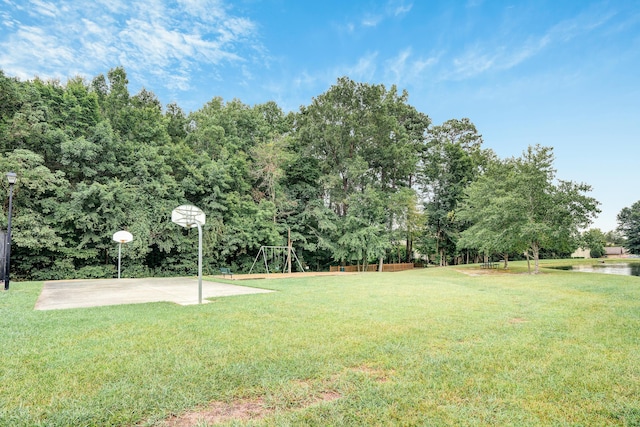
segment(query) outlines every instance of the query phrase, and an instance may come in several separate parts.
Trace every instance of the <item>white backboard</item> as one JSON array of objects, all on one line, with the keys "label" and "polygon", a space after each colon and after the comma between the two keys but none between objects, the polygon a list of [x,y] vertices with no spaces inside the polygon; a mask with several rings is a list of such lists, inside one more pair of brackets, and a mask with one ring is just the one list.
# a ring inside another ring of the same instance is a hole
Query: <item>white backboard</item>
[{"label": "white backboard", "polygon": [[120,243],[127,243],[132,241],[133,237],[131,233],[123,230],[124,231],[119,231],[113,234],[113,240]]},{"label": "white backboard", "polygon": [[204,225],[206,220],[205,214],[202,210],[195,206],[189,205],[181,205],[173,210],[171,218],[172,222],[184,227],[189,228],[196,226],[197,224]]}]

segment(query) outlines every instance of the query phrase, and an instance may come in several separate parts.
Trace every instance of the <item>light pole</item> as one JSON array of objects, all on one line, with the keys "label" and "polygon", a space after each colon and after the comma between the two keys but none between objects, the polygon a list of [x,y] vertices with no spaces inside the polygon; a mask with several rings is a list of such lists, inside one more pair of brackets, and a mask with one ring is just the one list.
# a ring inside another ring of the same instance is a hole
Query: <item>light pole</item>
[{"label": "light pole", "polygon": [[16,173],[12,172],[8,172],[6,175],[9,185],[9,199],[7,227],[6,243],[6,247],[5,278],[4,289],[9,291],[10,276],[9,278],[10,268],[11,237],[12,202],[13,190],[14,185],[17,181],[17,177]]}]

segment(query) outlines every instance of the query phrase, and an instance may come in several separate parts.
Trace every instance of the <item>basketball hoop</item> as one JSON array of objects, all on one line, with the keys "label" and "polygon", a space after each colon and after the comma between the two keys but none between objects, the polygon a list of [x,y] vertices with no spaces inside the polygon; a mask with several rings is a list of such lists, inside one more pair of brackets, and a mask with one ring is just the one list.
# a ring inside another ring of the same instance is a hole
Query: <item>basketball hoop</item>
[{"label": "basketball hoop", "polygon": [[203,211],[197,207],[192,205],[181,205],[173,210],[171,218],[172,222],[188,229],[197,226],[199,239],[198,252],[198,299],[200,305],[202,302],[202,227],[205,223],[206,217]]},{"label": "basketball hoop", "polygon": [[172,212],[171,219],[174,223],[186,228],[190,228],[194,227],[198,224],[201,226],[205,224],[206,218],[205,214],[202,210],[195,206],[191,205],[182,205],[175,208]]}]

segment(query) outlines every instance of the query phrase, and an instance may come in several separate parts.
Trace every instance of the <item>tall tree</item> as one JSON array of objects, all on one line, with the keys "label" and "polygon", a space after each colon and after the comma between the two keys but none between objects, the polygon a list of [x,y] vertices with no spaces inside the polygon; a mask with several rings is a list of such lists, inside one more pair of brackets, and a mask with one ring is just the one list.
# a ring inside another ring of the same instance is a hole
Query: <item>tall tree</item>
[{"label": "tall tree", "polygon": [[[51,278],[50,272],[59,260],[74,257],[74,252],[66,252],[73,247],[65,244],[64,236],[65,230],[60,226],[63,202],[69,197],[68,185],[62,172],[55,172],[46,167],[42,156],[31,151],[23,149],[18,149],[0,155],[0,171],[14,171],[19,177],[15,188],[13,202],[12,241],[14,248],[11,256],[16,260],[12,265],[17,272],[17,277]],[[2,183],[6,186],[6,180]]]},{"label": "tall tree", "polygon": [[[287,143],[287,138],[277,137],[270,141],[259,143],[251,149],[251,152],[253,160],[251,173],[259,181],[256,190],[262,189],[265,195],[276,207],[277,211],[274,211],[273,223],[277,222],[278,213],[282,213],[282,209],[286,203],[285,194],[281,189],[281,181],[284,177],[286,165],[293,160],[294,154],[288,150]],[[257,199],[261,198],[256,194]]]},{"label": "tall tree", "polygon": [[[475,219],[474,232],[478,237],[485,233],[494,241],[499,241],[501,235],[511,249],[525,246],[527,259],[532,257],[534,261],[534,272],[539,273],[539,257],[541,248],[568,251],[574,250],[580,240],[580,230],[586,228],[599,211],[597,201],[586,194],[591,190],[590,186],[569,181],[556,180],[552,148],[539,146],[527,148],[520,158],[513,158],[495,166],[504,169],[500,172],[474,182],[467,191],[467,198],[462,215],[467,218]],[[479,242],[480,238],[469,238],[469,242]]]},{"label": "tall tree", "polygon": [[375,259],[381,259],[390,245],[390,240],[385,223],[388,200],[381,191],[370,187],[359,193],[354,193],[349,200],[350,208],[344,223],[342,234],[338,240],[334,258],[338,261],[355,261],[358,265],[363,265],[363,271],[367,270],[368,263]]},{"label": "tall tree", "polygon": [[461,232],[457,245],[459,250],[470,249],[478,250],[481,255],[488,257],[498,254],[504,259],[504,269],[508,268],[509,254],[524,253],[528,246],[526,239],[519,233],[520,213],[512,209],[512,177],[516,172],[514,162],[500,160],[496,156],[491,156],[484,173],[465,190],[465,196],[458,209],[458,218],[470,226]]},{"label": "tall tree", "polygon": [[636,201],[631,207],[624,207],[617,216],[618,227],[618,231],[620,231],[626,239],[625,246],[631,254],[640,254],[640,201]]},{"label": "tall tree", "polygon": [[347,200],[351,194],[362,190],[370,184],[386,191],[395,191],[398,187],[409,186],[416,171],[419,149],[423,143],[424,134],[430,122],[427,116],[420,114],[407,104],[408,93],[399,94],[394,86],[388,90],[382,85],[359,84],[343,76],[325,93],[313,99],[312,104],[302,108],[296,120],[297,135],[304,150],[304,154],[318,159],[322,170],[322,183],[328,205],[341,217],[346,216],[348,209]]},{"label": "tall tree", "polygon": [[446,265],[450,257],[455,253],[457,241],[464,225],[458,218],[456,214],[457,207],[464,195],[465,188],[473,181],[480,171],[486,156],[481,149],[483,140],[472,123],[467,119],[458,120],[454,119],[434,127],[429,130],[427,143],[423,152],[421,175],[421,182],[425,199],[425,205],[427,232],[435,239],[435,249],[439,257],[440,265]]},{"label": "tall tree", "polygon": [[[302,108],[295,122],[296,135],[302,155],[316,159],[321,171],[320,180],[324,205],[333,210],[339,219],[335,240],[354,242],[358,239],[345,239],[352,234],[356,218],[349,214],[350,202],[359,203],[358,212],[362,212],[361,204],[376,201],[380,197],[387,200],[402,188],[410,188],[417,171],[420,150],[424,142],[424,136],[430,123],[428,116],[419,113],[407,103],[408,95],[406,91],[401,93],[393,86],[388,90],[382,85],[359,84],[343,76],[325,93],[313,99],[312,104]],[[396,210],[386,210],[384,217],[376,218],[386,239],[391,239],[391,232],[396,222],[394,218]],[[373,231],[369,218],[363,218],[362,227]],[[333,254],[338,259],[344,259],[344,249]],[[379,197],[361,197],[363,194],[378,194]],[[390,240],[381,246],[389,247]]]},{"label": "tall tree", "polygon": [[605,233],[605,237],[606,245],[610,246],[615,245],[623,245],[626,243],[626,239],[622,233],[617,229],[615,230],[611,230]]}]

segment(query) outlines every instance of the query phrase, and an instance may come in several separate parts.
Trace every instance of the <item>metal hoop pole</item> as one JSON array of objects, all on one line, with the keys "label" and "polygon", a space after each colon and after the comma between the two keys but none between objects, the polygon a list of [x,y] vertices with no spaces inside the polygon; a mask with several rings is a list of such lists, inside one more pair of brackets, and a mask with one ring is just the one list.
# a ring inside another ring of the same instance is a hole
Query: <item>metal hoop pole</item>
[{"label": "metal hoop pole", "polygon": [[122,243],[120,242],[119,241],[118,259],[118,279],[122,278],[121,277],[121,249]]}]

